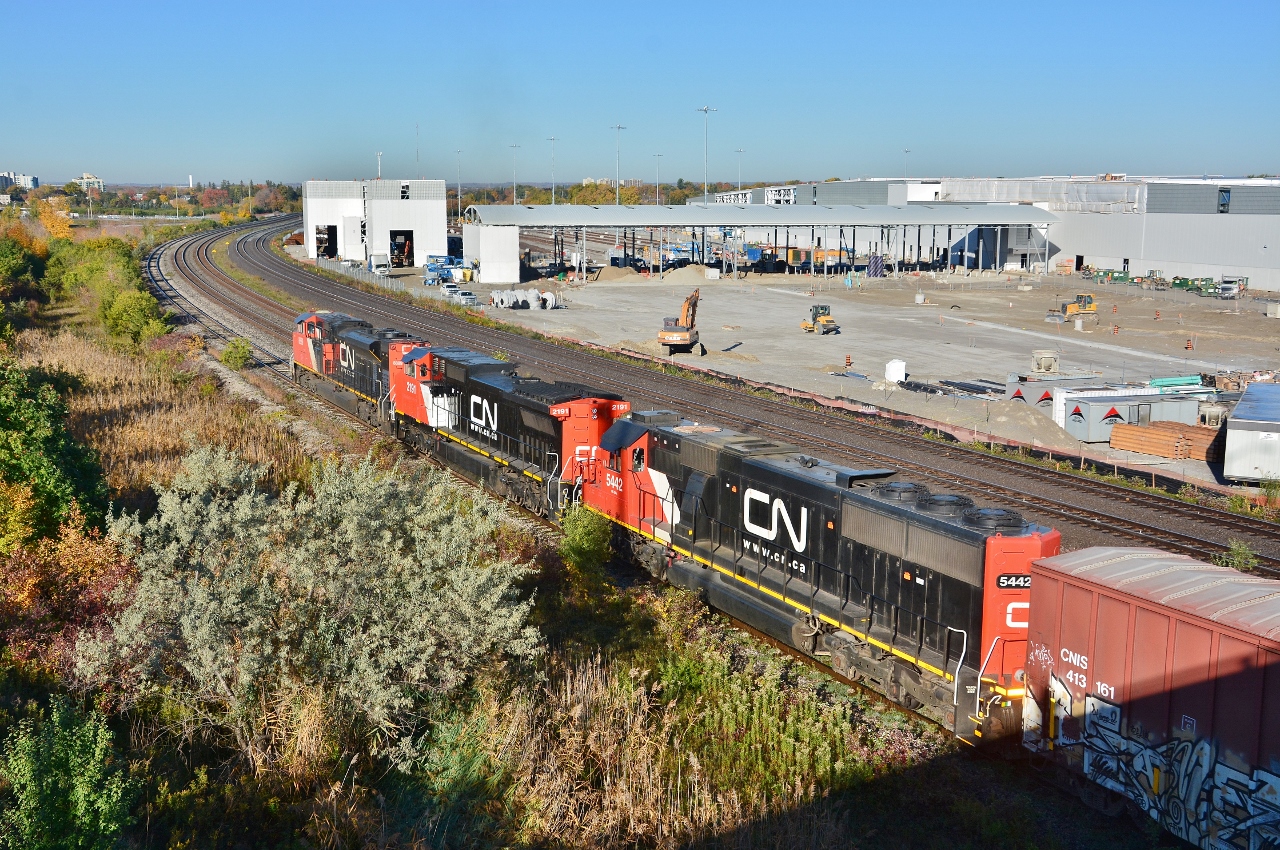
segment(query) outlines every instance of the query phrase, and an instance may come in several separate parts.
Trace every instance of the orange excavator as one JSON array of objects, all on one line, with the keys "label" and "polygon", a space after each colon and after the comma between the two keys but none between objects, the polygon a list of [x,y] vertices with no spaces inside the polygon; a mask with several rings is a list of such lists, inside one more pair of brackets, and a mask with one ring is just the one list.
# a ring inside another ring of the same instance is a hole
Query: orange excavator
[{"label": "orange excavator", "polygon": [[687,297],[683,303],[680,316],[663,318],[663,327],[658,336],[658,343],[666,347],[668,355],[678,352],[688,353],[699,345],[699,335],[695,326],[697,306],[700,299],[700,289],[695,289],[693,293]]}]

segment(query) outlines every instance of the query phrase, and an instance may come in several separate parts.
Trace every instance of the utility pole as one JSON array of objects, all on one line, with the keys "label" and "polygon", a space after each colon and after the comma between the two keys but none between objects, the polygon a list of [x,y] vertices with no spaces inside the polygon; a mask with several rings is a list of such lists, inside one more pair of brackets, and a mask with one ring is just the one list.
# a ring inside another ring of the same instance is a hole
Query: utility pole
[{"label": "utility pole", "polygon": [[457,202],[458,220],[461,221],[462,210],[461,207],[461,195],[460,172],[460,158],[461,150],[455,150],[455,157],[457,172]]},{"label": "utility pole", "polygon": [[509,145],[513,150],[513,205],[516,205],[517,194],[516,171],[516,164],[517,152],[521,145]]},{"label": "utility pole", "polygon": [[655,205],[661,205],[660,192],[660,160],[663,155],[661,154],[654,154],[655,160]]},{"label": "utility pole", "polygon": [[417,179],[421,179],[420,160],[420,145],[419,124],[415,122],[415,166],[417,173]]},{"label": "utility pole", "polygon": [[741,174],[742,170],[742,155],[745,150],[740,148],[736,150],[739,159],[738,166],[739,164],[738,175],[738,191],[741,192],[742,188],[742,178]]},{"label": "utility pole", "polygon": [[908,149],[904,149],[904,178],[909,175],[908,156],[912,152]]},{"label": "utility pole", "polygon": [[551,176],[552,180],[551,205],[555,206],[555,192],[556,188],[554,172],[555,163],[554,152],[554,144],[557,139],[556,137],[551,137],[547,139],[552,143],[551,154]]},{"label": "utility pole", "polygon": [[610,128],[616,130],[616,158],[615,163],[616,167],[615,180],[615,186],[616,194],[615,205],[620,205],[620,135],[620,131],[627,128],[619,124]]},{"label": "utility pole", "polygon": [[718,109],[707,106],[696,109],[704,114],[704,208],[708,203],[708,152],[709,113]]},{"label": "utility pole", "polygon": [[376,152],[377,162],[377,179],[381,180],[381,167],[380,163],[382,154],[380,151]]}]

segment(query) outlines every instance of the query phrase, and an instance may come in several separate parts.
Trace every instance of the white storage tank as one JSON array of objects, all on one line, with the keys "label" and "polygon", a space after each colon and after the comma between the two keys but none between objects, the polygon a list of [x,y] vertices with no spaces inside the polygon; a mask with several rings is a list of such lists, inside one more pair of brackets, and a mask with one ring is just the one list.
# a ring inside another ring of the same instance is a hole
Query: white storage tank
[{"label": "white storage tank", "polygon": [[1249,385],[1227,420],[1224,472],[1225,478],[1241,481],[1262,481],[1280,478],[1280,384],[1255,382]]}]

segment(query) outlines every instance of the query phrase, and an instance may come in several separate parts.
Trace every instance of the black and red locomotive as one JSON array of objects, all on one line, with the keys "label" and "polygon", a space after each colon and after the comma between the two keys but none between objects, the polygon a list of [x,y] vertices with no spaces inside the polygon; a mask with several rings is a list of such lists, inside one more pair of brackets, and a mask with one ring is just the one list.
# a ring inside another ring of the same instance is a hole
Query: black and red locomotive
[{"label": "black and red locomotive", "polygon": [[[672,411],[632,411],[626,398],[574,383],[522,375],[511,362],[455,346],[434,346],[419,337],[340,314],[316,311],[298,317],[292,347],[295,380],[495,493],[552,520],[577,503],[613,521],[616,545],[658,578],[698,591],[715,607],[932,718],[970,745],[1035,751],[1055,764],[1086,801],[1110,812],[1127,806],[1203,848],[1280,847],[1280,736],[1253,735],[1249,749],[1224,750],[1203,732],[1216,727],[1204,717],[1175,716],[1176,699],[1153,703],[1150,696],[1187,687],[1216,689],[1208,704],[1253,699],[1255,727],[1280,724],[1280,582],[1251,578],[1217,610],[1261,612],[1275,604],[1274,633],[1245,625],[1231,639],[1253,643],[1253,655],[1233,643],[1232,663],[1262,670],[1251,678],[1219,667],[1217,643],[1194,657],[1205,661],[1189,679],[1141,648],[1155,635],[1077,612],[1042,591],[1062,564],[1109,562],[1109,549],[1059,555],[1061,535],[1009,511],[904,480],[892,470],[846,468],[766,438],[687,420]],[[1077,665],[1098,649],[1098,634],[1126,634],[1127,662],[1120,680],[1093,682]],[[1177,603],[1149,595],[1128,600],[1131,619]],[[1195,611],[1165,621],[1169,660]],[[1086,615],[1088,636],[1065,648],[1061,621]],[[1257,682],[1257,696],[1230,690],[1243,681]],[[1175,566],[1214,568],[1190,560]]]}]

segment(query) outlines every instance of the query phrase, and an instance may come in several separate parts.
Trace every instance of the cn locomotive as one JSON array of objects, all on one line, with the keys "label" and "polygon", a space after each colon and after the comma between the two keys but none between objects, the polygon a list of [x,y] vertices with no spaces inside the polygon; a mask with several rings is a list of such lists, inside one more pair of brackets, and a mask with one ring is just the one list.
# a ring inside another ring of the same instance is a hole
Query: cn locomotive
[{"label": "cn locomotive", "polygon": [[935,720],[966,743],[1005,752],[1037,752],[1084,801],[1112,814],[1126,807],[1204,848],[1280,847],[1280,646],[1280,583],[1150,550],[1088,549],[1060,555],[1060,532],[1027,521],[1017,513],[905,480],[892,469],[842,467],[770,438],[686,419],[676,411],[634,410],[626,398],[576,383],[524,375],[509,361],[330,312],[314,311],[297,317],[293,343],[294,380],[496,494],[553,521],[577,504],[612,520],[615,547],[660,579],[697,591],[713,606]]}]

